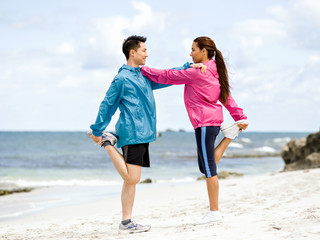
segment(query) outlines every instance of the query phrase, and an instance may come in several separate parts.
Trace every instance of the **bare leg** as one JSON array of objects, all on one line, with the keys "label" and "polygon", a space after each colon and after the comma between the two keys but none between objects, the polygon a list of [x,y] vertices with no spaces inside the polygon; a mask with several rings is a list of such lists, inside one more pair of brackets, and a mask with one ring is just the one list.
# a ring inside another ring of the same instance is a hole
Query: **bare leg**
[{"label": "bare leg", "polygon": [[215,149],[214,155],[216,164],[218,164],[218,163],[222,157],[223,155],[223,154],[229,145],[232,141],[232,139],[228,138],[223,138],[223,139]]},{"label": "bare leg", "polygon": [[[212,211],[216,211],[219,209],[218,206],[219,188],[219,184],[217,176],[212,176],[214,177],[206,178],[206,179],[208,195],[209,199],[210,209]],[[218,164],[218,163],[223,155],[228,146],[232,141],[232,139],[228,138],[223,138],[223,139],[215,149],[214,155],[216,164]]]},{"label": "bare leg", "polygon": [[132,212],[135,196],[135,188],[137,183],[139,183],[141,175],[141,166],[134,165],[126,163],[122,155],[118,151],[115,147],[109,145],[105,147],[105,148],[109,155],[116,169],[124,181],[121,195],[122,211],[122,220],[131,219],[132,217]]},{"label": "bare leg", "polygon": [[125,181],[129,179],[129,172],[127,167],[127,163],[125,161],[123,157],[118,151],[116,148],[110,145],[109,145],[105,147],[105,149],[108,153],[116,169],[120,175],[123,179]]},{"label": "bare leg", "polygon": [[207,188],[209,200],[210,209],[211,211],[215,211],[219,210],[218,205],[219,188],[219,184],[217,176],[213,176],[213,177],[206,178]]},{"label": "bare leg", "polygon": [[132,213],[135,196],[135,192],[136,184],[139,183],[141,174],[141,167],[136,165],[127,164],[128,168],[129,171],[132,176],[135,176],[135,178],[132,178],[131,181],[124,181],[122,191],[121,197],[122,209],[122,220],[131,219],[132,217]]}]

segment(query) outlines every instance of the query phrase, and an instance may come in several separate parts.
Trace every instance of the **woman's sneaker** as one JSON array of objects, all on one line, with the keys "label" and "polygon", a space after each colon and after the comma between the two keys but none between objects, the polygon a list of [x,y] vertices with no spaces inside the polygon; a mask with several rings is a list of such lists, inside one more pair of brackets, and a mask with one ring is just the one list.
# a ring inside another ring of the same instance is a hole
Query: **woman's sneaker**
[{"label": "woman's sneaker", "polygon": [[240,130],[238,126],[239,123],[248,123],[248,121],[246,120],[240,120],[233,123],[229,124],[222,126],[220,130],[221,130],[224,136],[224,137],[228,138],[233,139],[238,136]]},{"label": "woman's sneaker", "polygon": [[[107,145],[111,145],[114,146],[118,140],[119,138],[115,133],[109,132],[102,132],[101,148],[102,147],[103,147]],[[87,132],[87,136],[90,137],[93,135],[92,132],[92,130],[91,130]]]},{"label": "woman's sneaker", "polygon": [[120,222],[119,229],[119,234],[126,233],[137,233],[149,231],[151,228],[151,226],[149,225],[142,225],[137,223],[133,221],[132,221],[125,225],[121,223]]},{"label": "woman's sneaker", "polygon": [[204,217],[195,222],[195,225],[199,225],[211,223],[215,222],[222,221],[222,217],[220,212],[218,211],[209,211]]}]

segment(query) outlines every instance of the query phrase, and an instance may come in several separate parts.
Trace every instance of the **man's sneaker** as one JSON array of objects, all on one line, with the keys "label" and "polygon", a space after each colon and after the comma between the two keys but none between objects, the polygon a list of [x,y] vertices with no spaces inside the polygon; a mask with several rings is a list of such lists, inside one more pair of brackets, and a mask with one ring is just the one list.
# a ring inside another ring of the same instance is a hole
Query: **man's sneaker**
[{"label": "man's sneaker", "polygon": [[[109,141],[112,146],[114,146],[118,140],[119,138],[115,133],[109,132],[102,132],[102,135],[101,146],[103,146],[105,142]],[[90,137],[93,135],[91,130],[87,132],[87,136]]]},{"label": "man's sneaker", "polygon": [[240,130],[237,124],[242,123],[248,123],[248,121],[246,120],[240,120],[233,123],[229,124],[222,126],[220,130],[221,130],[224,136],[224,137],[228,138],[233,139],[238,136]]},{"label": "man's sneaker", "polygon": [[218,211],[209,211],[204,217],[196,221],[194,224],[197,225],[212,223],[217,222],[222,220],[222,217],[220,212]]},{"label": "man's sneaker", "polygon": [[142,225],[137,223],[133,221],[132,221],[125,225],[124,225],[121,223],[120,222],[119,229],[119,234],[126,233],[137,233],[149,231],[151,227],[150,225]]}]

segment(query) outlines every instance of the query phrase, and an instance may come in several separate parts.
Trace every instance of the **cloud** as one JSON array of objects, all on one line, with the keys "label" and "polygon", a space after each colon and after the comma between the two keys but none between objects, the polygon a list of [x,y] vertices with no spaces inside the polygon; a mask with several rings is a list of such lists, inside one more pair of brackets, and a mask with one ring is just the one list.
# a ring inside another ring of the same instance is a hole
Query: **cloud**
[{"label": "cloud", "polygon": [[165,14],[156,11],[148,4],[144,2],[139,2],[133,1],[132,5],[135,12],[133,16],[109,16],[109,17],[93,19],[92,24],[93,27],[91,36],[88,40],[91,47],[87,49],[87,55],[83,67],[87,69],[103,68],[108,67],[117,66],[123,62],[125,58],[122,52],[122,44],[125,38],[131,35],[140,35],[156,33],[158,34],[165,29],[167,19]]},{"label": "cloud", "polygon": [[286,40],[287,44],[291,44],[294,48],[305,48],[310,49],[320,48],[320,2],[316,0],[296,0],[292,6],[287,7],[279,5],[273,6],[266,11],[272,16],[274,20],[285,26],[287,36]]},{"label": "cloud", "polygon": [[14,28],[20,29],[31,28],[29,27],[39,26],[43,24],[44,23],[44,19],[43,21],[42,17],[37,16],[33,16],[24,20],[16,21],[12,22],[11,26]]},{"label": "cloud", "polygon": [[75,53],[75,48],[74,44],[70,43],[64,43],[60,44],[57,48],[57,52],[61,54],[66,54],[66,55]]}]

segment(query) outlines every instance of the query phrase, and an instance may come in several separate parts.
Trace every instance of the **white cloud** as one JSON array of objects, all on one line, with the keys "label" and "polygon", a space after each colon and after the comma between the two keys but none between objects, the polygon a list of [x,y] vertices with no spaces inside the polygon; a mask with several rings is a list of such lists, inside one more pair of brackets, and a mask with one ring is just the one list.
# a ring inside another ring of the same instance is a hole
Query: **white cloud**
[{"label": "white cloud", "polygon": [[293,9],[295,13],[295,15],[299,16],[303,19],[305,19],[308,23],[312,23],[313,25],[320,26],[320,1],[316,0],[299,0],[293,5]]},{"label": "white cloud", "polygon": [[71,43],[64,43],[60,44],[57,48],[57,52],[61,54],[71,54],[75,53],[75,46]]},{"label": "white cloud", "polygon": [[37,16],[33,16],[29,18],[24,20],[18,21],[13,22],[11,25],[15,28],[22,29],[34,26],[38,26],[42,24],[43,24],[43,19],[41,17]]},{"label": "white cloud", "polygon": [[111,16],[103,18],[97,18],[92,21],[93,25],[92,34],[89,39],[92,49],[88,49],[89,53],[84,65],[85,67],[92,68],[96,68],[110,66],[117,66],[123,62],[125,58],[121,50],[123,41],[128,35],[143,35],[146,33],[156,33],[158,34],[165,29],[167,19],[165,14],[156,11],[148,4],[144,2],[139,2],[133,1],[132,5],[135,11],[134,16]]},{"label": "white cloud", "polygon": [[135,10],[139,12],[139,14],[135,15],[132,20],[130,26],[130,28],[134,31],[138,31],[145,27],[152,27],[153,30],[159,31],[163,31],[166,25],[166,15],[163,13],[154,11],[150,5],[144,2],[140,2],[134,1],[132,3]]},{"label": "white cloud", "polygon": [[240,23],[236,23],[234,27],[233,32],[240,40],[243,48],[246,50],[254,49],[262,47],[266,43],[283,39],[286,37],[286,33],[285,28],[283,24],[273,20],[267,19],[251,19]]}]

